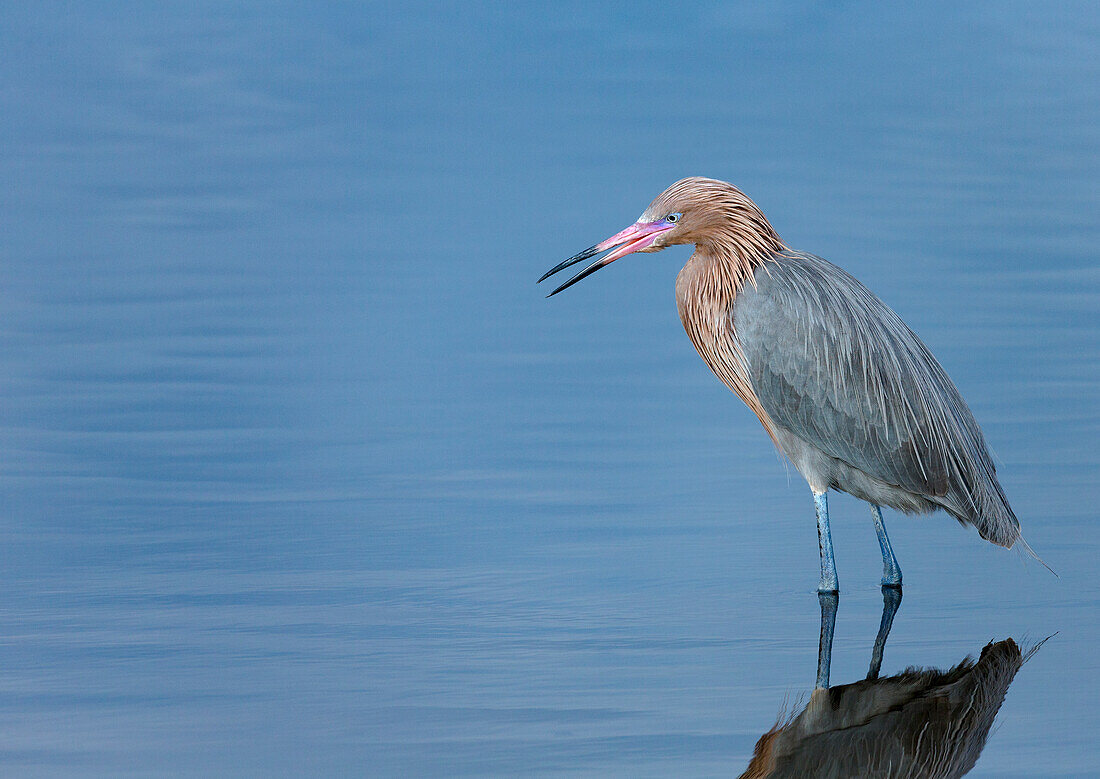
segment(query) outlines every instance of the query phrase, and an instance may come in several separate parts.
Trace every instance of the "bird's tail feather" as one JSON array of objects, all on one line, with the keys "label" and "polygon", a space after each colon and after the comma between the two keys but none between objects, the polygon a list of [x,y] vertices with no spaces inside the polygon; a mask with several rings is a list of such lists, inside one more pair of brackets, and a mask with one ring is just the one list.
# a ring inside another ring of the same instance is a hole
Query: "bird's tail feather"
[{"label": "bird's tail feather", "polygon": [[973,525],[978,531],[982,538],[1005,548],[1013,548],[1018,542],[1025,552],[1058,578],[1058,575],[1033,549],[1022,536],[1020,524],[995,476],[988,479],[987,483],[967,491],[966,500],[961,502],[967,507],[961,511],[954,507],[948,509],[961,523]]},{"label": "bird's tail feather", "polygon": [[1037,554],[1021,535],[1019,538],[1020,543],[1029,556],[1038,561],[1041,565],[1058,578],[1061,577],[1040,557]]}]

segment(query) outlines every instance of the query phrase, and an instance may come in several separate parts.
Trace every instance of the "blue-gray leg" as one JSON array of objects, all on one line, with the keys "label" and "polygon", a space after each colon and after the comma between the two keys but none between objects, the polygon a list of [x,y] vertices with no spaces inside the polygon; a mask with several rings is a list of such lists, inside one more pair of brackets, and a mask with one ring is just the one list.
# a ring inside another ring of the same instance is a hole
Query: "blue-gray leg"
[{"label": "blue-gray leg", "polygon": [[836,592],[820,592],[819,597],[821,612],[821,628],[819,642],[817,677],[816,687],[824,689],[829,687],[831,659],[831,654],[839,596]]},{"label": "blue-gray leg", "polygon": [[883,560],[883,577],[881,581],[881,586],[900,588],[902,584],[902,573],[894,555],[882,517],[880,506],[871,503],[871,510]]},{"label": "blue-gray leg", "polygon": [[895,616],[901,603],[902,591],[900,587],[884,586],[881,589],[883,595],[884,603],[879,629],[874,645],[867,679],[874,680],[878,678],[881,667],[884,649]]},{"label": "blue-gray leg", "polygon": [[818,589],[819,593],[838,592],[838,582],[830,530],[829,526],[827,492],[818,493],[814,492],[814,497],[818,523],[819,548],[820,556],[821,576]]}]

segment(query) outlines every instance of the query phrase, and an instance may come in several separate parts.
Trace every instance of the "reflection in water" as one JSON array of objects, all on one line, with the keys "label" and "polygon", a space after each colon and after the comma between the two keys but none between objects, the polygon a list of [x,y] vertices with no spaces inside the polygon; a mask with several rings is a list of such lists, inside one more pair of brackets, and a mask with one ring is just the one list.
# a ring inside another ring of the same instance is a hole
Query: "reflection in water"
[{"label": "reflection in water", "polygon": [[895,676],[879,678],[883,649],[901,600],[901,591],[883,586],[884,608],[866,680],[829,688],[829,670],[838,599],[835,594],[821,594],[821,641],[819,647],[817,686],[802,712],[785,718],[757,742],[753,758],[742,777],[957,777],[966,774],[976,763],[1004,697],[1020,666],[1038,649],[1038,645],[1025,654],[1011,637],[984,647],[976,661],[970,656],[948,670],[910,668]]}]

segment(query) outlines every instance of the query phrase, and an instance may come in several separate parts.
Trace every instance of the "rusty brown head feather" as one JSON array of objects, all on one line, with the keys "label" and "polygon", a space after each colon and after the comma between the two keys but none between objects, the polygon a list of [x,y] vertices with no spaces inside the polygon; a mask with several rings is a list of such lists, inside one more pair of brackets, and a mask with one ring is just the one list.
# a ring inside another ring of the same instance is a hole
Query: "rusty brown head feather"
[{"label": "rusty brown head feather", "polygon": [[752,260],[787,248],[757,205],[735,186],[726,182],[702,177],[689,177],[674,183],[656,198],[639,218],[638,222],[656,222],[672,214],[681,214],[675,228],[660,236],[646,251],[656,251],[669,245],[684,244],[695,244],[710,251],[735,252],[744,260]]}]

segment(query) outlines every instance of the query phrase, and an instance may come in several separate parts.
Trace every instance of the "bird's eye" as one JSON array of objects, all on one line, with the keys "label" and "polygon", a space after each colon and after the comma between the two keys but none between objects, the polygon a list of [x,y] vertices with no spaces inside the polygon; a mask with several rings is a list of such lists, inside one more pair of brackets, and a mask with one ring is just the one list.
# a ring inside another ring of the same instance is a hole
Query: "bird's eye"
[{"label": "bird's eye", "polygon": [[675,223],[679,221],[682,217],[682,213],[676,212],[678,213],[670,213],[665,217],[665,221],[671,223]]}]

